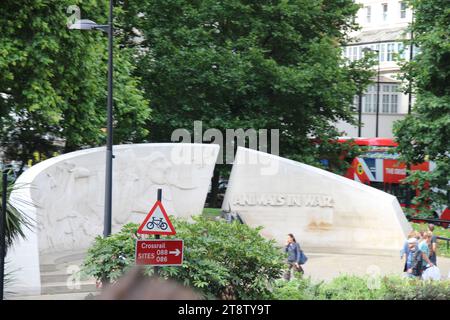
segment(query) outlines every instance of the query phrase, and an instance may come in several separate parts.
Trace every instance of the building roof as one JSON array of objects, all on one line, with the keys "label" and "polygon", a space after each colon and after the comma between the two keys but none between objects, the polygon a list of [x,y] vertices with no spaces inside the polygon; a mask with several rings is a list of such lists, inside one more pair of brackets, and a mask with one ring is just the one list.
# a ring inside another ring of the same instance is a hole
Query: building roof
[{"label": "building roof", "polygon": [[[394,79],[390,77],[380,75],[379,80],[380,83],[401,83],[401,81]],[[371,79],[375,82],[378,82],[376,75],[375,77]]]},{"label": "building roof", "polygon": [[405,27],[397,27],[395,28],[378,29],[368,30],[363,30],[356,33],[354,35],[351,42],[352,44],[365,43],[371,43],[393,41],[398,41],[402,40],[409,39],[410,35],[407,31]]}]

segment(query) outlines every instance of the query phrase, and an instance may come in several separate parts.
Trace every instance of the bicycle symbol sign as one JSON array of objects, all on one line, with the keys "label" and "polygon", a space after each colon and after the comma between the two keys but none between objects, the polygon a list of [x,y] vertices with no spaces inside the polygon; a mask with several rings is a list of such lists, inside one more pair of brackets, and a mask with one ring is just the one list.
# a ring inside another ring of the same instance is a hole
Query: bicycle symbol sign
[{"label": "bicycle symbol sign", "polygon": [[158,219],[154,217],[152,217],[151,221],[148,222],[146,226],[147,226],[147,229],[152,230],[156,227],[160,228],[162,230],[166,230],[168,226],[168,224],[162,220],[164,219],[162,218],[160,218]]},{"label": "bicycle symbol sign", "polygon": [[176,234],[174,227],[170,221],[165,209],[160,201],[156,201],[153,207],[148,214],[139,228],[138,231],[139,234],[144,234],[167,235],[172,235]]}]

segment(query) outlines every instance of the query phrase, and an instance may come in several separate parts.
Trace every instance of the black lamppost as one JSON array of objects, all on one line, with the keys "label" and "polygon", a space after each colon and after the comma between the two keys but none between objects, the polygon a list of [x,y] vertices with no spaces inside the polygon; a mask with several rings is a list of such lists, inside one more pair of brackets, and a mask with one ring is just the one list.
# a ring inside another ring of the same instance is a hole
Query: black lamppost
[{"label": "black lamppost", "polygon": [[[409,87],[408,92],[409,90],[408,101],[408,114],[411,114],[412,108],[412,80],[410,77],[409,82]],[[414,35],[412,30],[411,29],[411,34],[409,54],[409,62],[411,62],[413,60],[414,56]],[[411,24],[415,23],[414,22],[414,11],[412,11],[412,20]]]},{"label": "black lamppost", "polygon": [[359,93],[358,98],[358,137],[361,137],[362,117],[362,93]]},{"label": "black lamppost", "polygon": [[380,51],[375,49],[372,49],[367,47],[362,50],[366,51],[376,52],[378,57],[378,61],[377,78],[377,95],[376,112],[376,116],[375,133],[375,137],[378,137],[379,133],[379,114],[380,94]]},{"label": "black lamppost", "polygon": [[6,213],[7,205],[7,170],[5,166],[1,166],[2,178],[2,196],[0,222],[0,300],[4,300],[4,284],[5,266],[6,244],[6,217],[7,211]]},{"label": "black lamppost", "polygon": [[373,50],[373,51],[378,53],[378,60],[377,79],[377,97],[376,116],[376,120],[375,137],[378,137],[379,135],[379,121],[380,93],[380,51],[378,50]]},{"label": "black lamppost", "polygon": [[72,30],[99,30],[106,33],[108,36],[108,86],[107,109],[107,132],[106,155],[105,182],[105,196],[104,227],[103,234],[105,238],[111,234],[112,214],[112,173],[113,151],[113,128],[112,124],[113,120],[113,30],[113,0],[110,0],[109,5],[109,20],[107,25],[100,25],[90,20],[83,19],[77,21],[68,28]]}]

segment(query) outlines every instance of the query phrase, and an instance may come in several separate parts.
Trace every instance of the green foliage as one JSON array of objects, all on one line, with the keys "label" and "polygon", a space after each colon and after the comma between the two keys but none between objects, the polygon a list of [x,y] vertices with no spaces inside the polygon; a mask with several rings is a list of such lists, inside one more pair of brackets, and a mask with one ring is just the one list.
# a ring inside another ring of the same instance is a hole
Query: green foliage
[{"label": "green foliage", "polygon": [[281,139],[280,153],[284,156],[305,160],[317,164],[317,149],[310,142],[310,137],[318,137],[325,141],[340,134],[329,123],[339,119],[352,120],[350,109],[355,94],[368,83],[372,73],[368,70],[369,62],[348,63],[342,56],[341,45],[347,41],[346,32],[355,28],[353,18],[359,6],[350,0],[314,1],[307,0],[285,1],[250,1],[236,0],[221,2],[210,0],[195,1],[156,0],[146,2],[141,6],[142,18],[135,20],[136,27],[143,32],[145,40],[142,45],[150,49],[141,55],[137,74],[141,77],[154,111],[151,126],[152,140],[169,141],[173,130],[179,128],[191,129],[195,120],[203,120],[203,129],[216,128],[223,132],[227,128],[280,129]]},{"label": "green foliage", "polygon": [[415,56],[414,60],[406,64],[403,68],[406,78],[412,81],[417,100],[414,106],[413,113],[394,125],[394,129],[400,152],[404,161],[410,164],[414,164],[429,160],[435,162],[437,168],[431,172],[413,172],[404,182],[416,183],[421,191],[419,196],[415,198],[413,204],[417,205],[420,212],[440,211],[443,205],[447,205],[447,192],[449,192],[450,168],[450,160],[448,152],[450,148],[450,85],[450,51],[448,26],[450,22],[449,7],[449,2],[445,0],[432,0],[428,1],[410,0],[410,4],[414,8],[415,20],[411,28],[414,35],[413,43],[420,48],[420,52]]},{"label": "green foliage", "polygon": [[92,276],[99,280],[107,279],[110,281],[116,281],[129,268],[134,265],[134,256],[136,240],[136,233],[138,226],[134,224],[128,224],[123,227],[119,233],[116,233],[106,238],[99,236],[96,238],[93,244],[89,249],[83,265],[83,273],[87,275]]},{"label": "green foliage", "polygon": [[[343,143],[338,143],[334,140],[330,141],[322,141],[316,145],[316,149],[315,156],[322,160],[327,160],[328,164],[326,165],[321,164],[317,164],[317,158],[313,158],[308,161],[311,165],[314,165],[330,171],[336,174],[343,175],[346,173],[348,168],[350,167],[353,160],[355,158],[362,154],[367,148],[360,146],[356,145],[352,139],[350,139]],[[303,162],[307,162],[304,159]]]},{"label": "green foliage", "polygon": [[315,282],[308,278],[302,278],[293,280],[289,282],[283,281],[278,281],[273,290],[271,298],[279,300],[448,300],[450,297],[450,280],[438,281],[423,281],[415,279],[408,279],[395,276],[373,278],[347,275],[341,275],[328,282]]},{"label": "green foliage", "polygon": [[[71,151],[81,147],[102,145],[106,135],[102,130],[106,125],[107,67],[107,38],[100,32],[86,32],[68,29],[67,24],[71,12],[67,12],[69,5],[79,5],[81,9],[81,17],[92,19],[99,23],[107,23],[107,1],[57,0],[22,1],[4,0],[2,4],[2,11],[0,18],[0,142],[5,148],[9,158],[26,162],[35,151],[50,157],[56,148],[52,143],[56,139],[63,139],[65,143],[65,151]],[[116,44],[114,59],[115,71],[114,75],[115,111],[115,142],[141,141],[148,131],[142,126],[149,115],[148,104],[138,86],[138,80],[131,76],[135,68],[130,61],[135,53],[130,49],[121,49]],[[119,43],[121,37],[119,32],[115,38]]]},{"label": "green foliage", "polygon": [[322,299],[335,300],[375,300],[380,299],[383,293],[383,288],[379,288],[371,289],[371,283],[378,280],[367,277],[361,277],[350,275],[344,275],[335,278],[330,282],[323,285],[320,291],[319,297]]},{"label": "green foliage", "polygon": [[[7,190],[7,196],[6,221],[6,226],[5,230],[6,238],[6,248],[10,247],[14,241],[20,238],[25,238],[25,228],[30,228],[31,224],[31,220],[17,205],[13,205],[9,200],[11,192],[20,188],[21,186],[9,184]],[[2,183],[0,183],[0,206],[3,200],[2,197]],[[31,204],[22,202],[20,205],[29,205]]]},{"label": "green foliage", "polygon": [[[273,241],[267,241],[259,235],[259,229],[253,229],[245,225],[237,223],[229,224],[223,221],[212,221],[203,217],[195,217],[193,223],[180,219],[170,218],[178,234],[173,238],[184,239],[184,262],[182,267],[161,267],[161,273],[163,277],[175,279],[186,285],[198,289],[206,298],[235,299],[258,299],[268,295],[270,285],[273,281],[281,276],[283,265],[283,253],[275,246]],[[112,235],[106,239],[98,237],[88,252],[83,269],[85,273],[100,279],[106,277],[111,280],[115,280],[134,264],[135,234],[139,226],[135,224],[128,224],[118,233]],[[153,274],[153,268],[149,267],[145,270],[148,275]]]},{"label": "green foliage", "polygon": [[317,298],[320,294],[320,288],[323,284],[323,282],[316,282],[312,281],[310,277],[298,277],[290,281],[282,280],[278,280],[275,284],[271,293],[270,299],[279,300],[313,300]]},{"label": "green foliage", "polygon": [[202,214],[203,216],[208,218],[210,219],[214,219],[218,217],[220,217],[221,211],[221,209],[217,208],[204,208]]},{"label": "green foliage", "polygon": [[450,280],[438,281],[423,281],[416,279],[406,279],[402,281],[389,279],[385,279],[383,283],[386,289],[386,292],[383,298],[389,300],[450,300]]}]

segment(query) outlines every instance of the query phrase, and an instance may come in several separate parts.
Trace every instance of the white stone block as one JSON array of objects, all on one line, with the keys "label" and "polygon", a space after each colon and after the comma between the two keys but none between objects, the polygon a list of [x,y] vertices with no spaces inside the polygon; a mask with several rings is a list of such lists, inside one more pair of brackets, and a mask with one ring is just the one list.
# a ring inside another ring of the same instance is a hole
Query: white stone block
[{"label": "white stone block", "polygon": [[400,250],[407,235],[411,229],[397,200],[394,196],[360,183],[315,167],[262,152],[238,147],[222,209],[239,213],[244,222],[251,226],[263,226],[262,235],[274,239],[280,244],[285,244],[287,233],[293,233],[302,246],[308,248],[335,251],[363,251],[370,250],[385,251]]},{"label": "white stone block", "polygon": [[[10,252],[7,259],[11,262],[11,268],[18,269],[14,277],[21,280],[15,291],[36,294],[40,287],[39,272],[39,254],[76,250],[87,248],[97,236],[103,233],[105,169],[105,147],[77,151],[46,160],[30,168],[19,177],[16,184],[19,188],[11,194],[11,201],[22,208],[33,221],[33,230],[38,232],[28,232],[26,240],[18,242]],[[169,215],[188,218],[202,212],[219,149],[219,145],[211,144],[136,144],[114,146],[113,180],[112,231],[117,233],[124,224],[131,222],[141,223],[155,202],[158,188],[163,190],[162,201]]]}]

